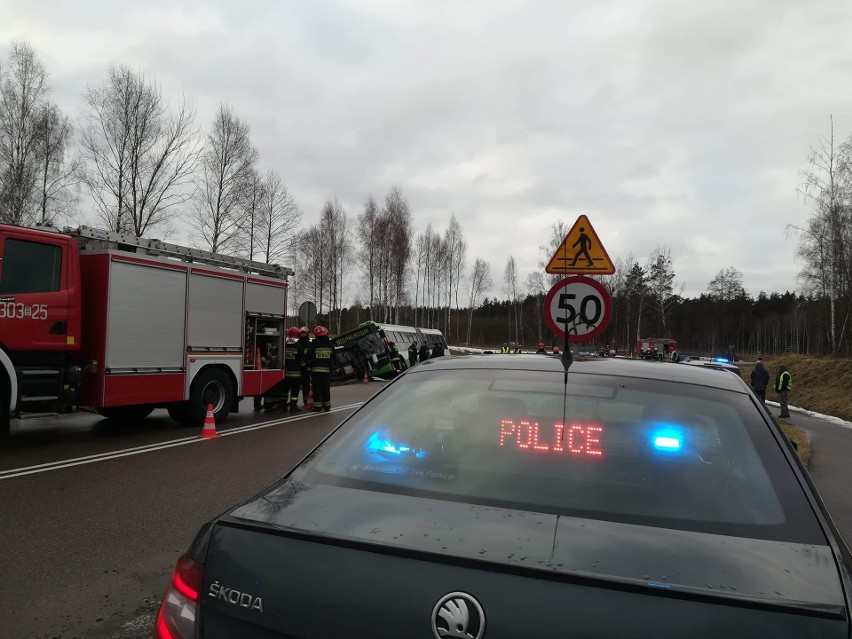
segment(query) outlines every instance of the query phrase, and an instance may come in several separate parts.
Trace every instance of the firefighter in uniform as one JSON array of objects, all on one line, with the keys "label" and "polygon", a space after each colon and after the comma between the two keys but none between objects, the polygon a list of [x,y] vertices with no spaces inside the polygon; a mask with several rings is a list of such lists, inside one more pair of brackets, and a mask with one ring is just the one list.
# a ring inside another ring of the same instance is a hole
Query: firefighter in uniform
[{"label": "firefighter in uniform", "polygon": [[[287,332],[287,337],[285,351],[285,386],[290,412],[299,412],[298,405],[299,390],[301,385],[301,373],[298,356],[298,341],[300,333],[298,327],[290,327]],[[287,410],[288,406],[285,402],[284,410]]]},{"label": "firefighter in uniform", "polygon": [[316,326],[314,330],[315,338],[310,347],[308,360],[311,372],[314,395],[314,412],[330,411],[331,407],[330,390],[330,376],[332,360],[333,347],[328,336],[328,329],[322,326]]},{"label": "firefighter in uniform", "polygon": [[308,359],[311,342],[309,336],[309,330],[307,326],[302,326],[300,329],[299,338],[297,344],[297,358],[300,371],[303,404],[307,405],[311,384],[311,376]]},{"label": "firefighter in uniform", "polygon": [[417,342],[415,339],[409,347],[408,351],[409,363],[409,367],[412,367],[416,365],[418,360],[418,353]]},{"label": "firefighter in uniform", "polygon": [[393,340],[386,340],[386,343],[390,360],[396,371],[400,373],[406,370],[407,366],[405,360],[401,355]]},{"label": "firefighter in uniform", "polygon": [[543,342],[538,344],[538,350],[535,352],[538,354],[546,354],[545,346]]},{"label": "firefighter in uniform", "polygon": [[509,347],[508,343],[504,342],[503,346],[501,348],[501,354],[509,354]]}]

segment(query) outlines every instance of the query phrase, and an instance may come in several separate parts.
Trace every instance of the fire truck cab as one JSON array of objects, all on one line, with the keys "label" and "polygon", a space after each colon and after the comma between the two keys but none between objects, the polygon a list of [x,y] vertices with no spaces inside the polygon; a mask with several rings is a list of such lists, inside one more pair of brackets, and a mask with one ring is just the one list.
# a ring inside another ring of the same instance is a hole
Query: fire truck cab
[{"label": "fire truck cab", "polygon": [[678,349],[676,340],[669,338],[645,338],[637,340],[636,353],[637,357],[644,359],[651,359],[677,361]]},{"label": "fire truck cab", "polygon": [[0,225],[0,440],[9,434],[10,420],[68,411],[75,406],[89,406],[112,419],[142,419],[157,407],[166,407],[172,417],[183,424],[200,425],[211,403],[218,419],[237,409],[239,398],[267,394],[283,381],[284,335],[289,269],[123,234],[82,227],[61,232]]}]

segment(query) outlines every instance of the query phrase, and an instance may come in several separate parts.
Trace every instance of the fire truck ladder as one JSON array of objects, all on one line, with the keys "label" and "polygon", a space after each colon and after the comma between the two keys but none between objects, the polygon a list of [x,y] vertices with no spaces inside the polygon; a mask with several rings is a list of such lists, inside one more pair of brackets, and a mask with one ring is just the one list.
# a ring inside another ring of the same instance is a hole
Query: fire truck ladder
[{"label": "fire truck ladder", "polygon": [[200,263],[242,271],[282,279],[295,273],[292,269],[278,265],[271,265],[243,258],[224,255],[200,249],[191,248],[173,244],[154,239],[138,238],[131,234],[92,228],[87,226],[82,226],[72,229],[64,229],[65,233],[76,238],[81,251],[91,251],[109,249],[118,249],[146,255],[176,258],[186,262]]}]

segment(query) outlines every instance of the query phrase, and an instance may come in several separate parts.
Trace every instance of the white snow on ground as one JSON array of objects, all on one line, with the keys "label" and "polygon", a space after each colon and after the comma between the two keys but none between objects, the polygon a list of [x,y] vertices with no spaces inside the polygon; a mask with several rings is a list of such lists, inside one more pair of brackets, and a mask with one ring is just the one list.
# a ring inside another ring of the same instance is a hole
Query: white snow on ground
[{"label": "white snow on ground", "polygon": [[[852,422],[847,421],[840,418],[811,411],[796,406],[788,405],[789,410],[801,413],[817,419],[841,426],[845,428],[852,429]],[[767,400],[766,404],[776,407],[780,407],[778,402]]]},{"label": "white snow on ground", "polygon": [[449,351],[454,354],[480,354],[480,355],[485,353],[484,349],[456,346],[448,346]]}]

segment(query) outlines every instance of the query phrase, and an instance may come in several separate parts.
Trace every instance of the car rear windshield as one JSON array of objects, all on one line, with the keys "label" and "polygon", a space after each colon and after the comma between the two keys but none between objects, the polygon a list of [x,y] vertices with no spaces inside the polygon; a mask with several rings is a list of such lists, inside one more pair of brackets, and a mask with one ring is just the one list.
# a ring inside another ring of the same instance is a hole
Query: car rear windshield
[{"label": "car rear windshield", "polygon": [[682,383],[571,373],[566,387],[561,373],[495,370],[451,370],[407,374],[360,410],[293,477],[306,481],[536,511],[802,543],[825,543],[814,515],[788,461],[757,406],[745,394]]}]

